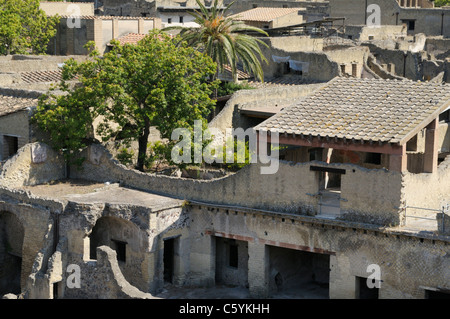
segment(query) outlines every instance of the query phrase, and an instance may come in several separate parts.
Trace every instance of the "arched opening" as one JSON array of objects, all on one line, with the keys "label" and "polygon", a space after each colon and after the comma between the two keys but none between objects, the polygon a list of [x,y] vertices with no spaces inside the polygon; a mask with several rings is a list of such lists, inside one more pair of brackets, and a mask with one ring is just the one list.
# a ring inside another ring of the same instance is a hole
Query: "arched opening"
[{"label": "arched opening", "polygon": [[21,291],[22,255],[22,249],[24,237],[24,228],[20,220],[12,213],[2,211],[4,212],[0,212],[0,296],[8,293],[19,294]]},{"label": "arched opening", "polygon": [[96,252],[97,247],[105,245],[116,251],[118,263],[123,275],[129,283],[139,288],[143,286],[143,279],[142,270],[140,264],[145,259],[144,252],[146,251],[145,242],[145,233],[132,222],[116,217],[106,216],[98,219],[89,237],[89,255],[90,259],[97,259]]}]

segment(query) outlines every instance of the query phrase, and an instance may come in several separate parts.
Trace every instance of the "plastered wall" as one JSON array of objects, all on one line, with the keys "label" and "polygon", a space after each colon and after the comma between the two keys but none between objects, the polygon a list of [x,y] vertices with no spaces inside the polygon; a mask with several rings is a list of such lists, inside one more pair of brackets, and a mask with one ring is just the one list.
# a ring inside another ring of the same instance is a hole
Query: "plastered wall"
[{"label": "plastered wall", "polygon": [[[248,281],[250,294],[255,297],[266,297],[271,295],[271,285],[277,272],[269,272],[269,265],[275,261],[268,247],[278,247],[329,256],[329,298],[357,298],[356,277],[369,278],[368,265],[375,264],[380,266],[382,283],[379,292],[379,298],[397,298],[402,299],[417,298],[421,299],[425,297],[425,287],[450,287],[448,259],[442,257],[448,253],[448,243],[437,239],[425,239],[411,235],[403,234],[388,230],[364,228],[353,228],[349,225],[342,227],[338,224],[308,220],[303,217],[295,217],[271,215],[220,208],[209,208],[193,205],[189,210],[192,220],[191,227],[191,250],[199,253],[191,254],[190,262],[192,271],[189,278],[192,283],[209,281],[213,282],[216,271],[215,253],[211,248],[211,243],[224,238],[232,238],[247,243],[248,255]],[[193,270],[203,269],[201,273]]]}]

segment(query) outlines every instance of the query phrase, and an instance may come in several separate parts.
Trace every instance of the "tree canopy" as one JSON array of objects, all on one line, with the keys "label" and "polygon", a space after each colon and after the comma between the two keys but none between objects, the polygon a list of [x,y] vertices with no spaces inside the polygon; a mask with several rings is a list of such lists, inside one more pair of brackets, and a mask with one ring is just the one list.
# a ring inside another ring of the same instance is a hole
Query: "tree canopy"
[{"label": "tree canopy", "polygon": [[438,7],[450,5],[450,0],[435,0],[435,6]]},{"label": "tree canopy", "polygon": [[[66,62],[63,71],[63,81],[57,88],[66,94],[57,94],[53,91],[42,97],[33,118],[41,129],[50,133],[54,148],[61,150],[69,161],[80,148],[86,146],[94,118],[102,119],[97,131],[104,141],[117,137],[138,140],[139,148],[137,169],[144,170],[150,127],[155,126],[159,131],[162,138],[170,139],[172,131],[176,128],[192,128],[195,120],[202,120],[206,127],[206,117],[216,103],[209,97],[217,84],[206,80],[215,72],[216,65],[209,57],[186,45],[177,46],[169,36],[154,29],[136,45],[121,45],[114,40],[112,50],[100,56],[96,50],[91,51],[90,60],[80,63],[71,59]],[[67,81],[76,77],[79,83],[72,88]]]},{"label": "tree canopy", "polygon": [[4,55],[11,54],[23,54],[27,53],[40,54],[45,53],[49,41],[56,33],[55,27],[59,20],[59,17],[48,17],[43,10],[39,8],[40,0],[0,0],[0,54]]},{"label": "tree canopy", "polygon": [[218,66],[218,71],[223,72],[225,65],[230,65],[232,72],[234,81],[237,81],[237,68],[239,63],[242,65],[245,71],[250,72],[263,82],[264,78],[261,63],[267,61],[260,48],[260,45],[267,46],[267,44],[253,36],[246,34],[246,32],[258,33],[265,36],[269,36],[266,32],[259,28],[247,25],[243,21],[238,21],[227,15],[229,9],[235,2],[231,2],[228,6],[222,8],[218,0],[215,0],[211,8],[206,8],[202,1],[196,0],[200,10],[190,14],[194,16],[196,23],[200,26],[197,28],[169,27],[164,30],[177,29],[181,29],[180,34],[183,40],[188,42],[188,44],[202,50],[216,62]]}]

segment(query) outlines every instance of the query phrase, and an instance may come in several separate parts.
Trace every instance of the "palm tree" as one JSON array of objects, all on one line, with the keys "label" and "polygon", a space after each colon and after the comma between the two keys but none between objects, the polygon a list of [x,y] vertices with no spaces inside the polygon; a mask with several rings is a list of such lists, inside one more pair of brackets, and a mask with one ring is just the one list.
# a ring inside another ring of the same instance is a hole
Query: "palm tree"
[{"label": "palm tree", "polygon": [[196,10],[190,14],[194,16],[196,23],[200,26],[197,28],[189,28],[178,26],[165,28],[164,30],[181,29],[180,35],[183,41],[187,41],[188,45],[194,46],[203,51],[217,63],[218,69],[216,75],[217,78],[219,72],[223,72],[225,64],[231,67],[234,82],[238,82],[237,73],[237,67],[238,63],[242,64],[244,71],[251,73],[261,81],[265,80],[264,79],[261,61],[268,63],[260,48],[259,44],[268,47],[264,41],[244,33],[247,32],[256,32],[268,36],[266,32],[259,28],[246,25],[241,21],[237,21],[226,14],[234,1],[224,8],[219,7],[218,0],[215,0],[213,6],[209,9],[198,0],[196,1],[201,11]]}]

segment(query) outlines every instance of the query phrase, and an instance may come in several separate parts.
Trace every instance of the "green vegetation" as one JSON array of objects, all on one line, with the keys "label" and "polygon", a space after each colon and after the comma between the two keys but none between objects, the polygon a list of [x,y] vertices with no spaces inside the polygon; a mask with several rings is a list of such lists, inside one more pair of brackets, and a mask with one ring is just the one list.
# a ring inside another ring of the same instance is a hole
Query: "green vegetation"
[{"label": "green vegetation", "polygon": [[59,20],[59,17],[47,17],[44,11],[39,8],[39,0],[0,0],[0,55],[19,54],[25,54],[29,53],[36,54],[45,54],[49,40],[57,33],[55,27]]},{"label": "green vegetation", "polygon": [[[170,140],[172,132],[175,128],[185,128],[192,129],[195,120],[201,120],[206,128],[206,117],[214,106],[216,102],[210,98],[218,83],[206,81],[216,71],[216,65],[209,57],[186,45],[176,45],[170,37],[157,31],[152,31],[138,44],[121,46],[116,40],[111,51],[100,56],[91,42],[90,60],[80,63],[72,59],[67,61],[63,69],[63,80],[57,88],[67,94],[59,95],[52,92],[41,98],[33,119],[42,130],[49,133],[54,148],[61,151],[68,161],[72,161],[80,149],[86,146],[92,133],[93,118],[101,117],[102,121],[97,128],[97,132],[105,142],[120,136],[123,140],[137,140],[139,145],[137,163],[137,169],[144,171],[147,159],[148,138],[152,125],[158,129],[162,138]],[[77,77],[81,84],[71,88],[66,81]]]},{"label": "green vegetation", "polygon": [[242,83],[226,82],[222,82],[219,84],[218,91],[218,96],[224,96],[231,95],[236,92],[240,90],[247,89],[254,89],[254,87],[253,87],[247,83]]},{"label": "green vegetation", "polygon": [[435,0],[435,7],[440,7],[448,5],[450,5],[450,0]]},{"label": "green vegetation", "polygon": [[[249,148],[249,143],[235,139],[236,140],[228,140],[224,146],[223,151],[223,160],[224,164],[223,165],[227,168],[231,170],[238,170],[244,167],[250,163],[252,156],[251,152]],[[227,148],[228,150],[232,149],[233,150],[232,154],[233,162],[227,162]]]},{"label": "green vegetation", "polygon": [[246,25],[241,21],[235,21],[226,14],[233,2],[223,9],[219,5],[218,0],[214,0],[213,4],[209,10],[198,0],[196,0],[200,10],[191,13],[195,18],[194,22],[201,26],[197,28],[169,27],[164,30],[181,29],[180,35],[189,45],[195,47],[204,52],[216,62],[218,67],[216,77],[219,72],[223,72],[225,64],[231,66],[234,81],[237,82],[237,67],[238,63],[242,64],[245,71],[251,73],[256,76],[259,80],[263,81],[264,77],[260,61],[267,62],[267,60],[264,56],[259,45],[268,46],[263,41],[247,34],[243,32],[256,32],[266,36],[269,34],[259,28]]}]

